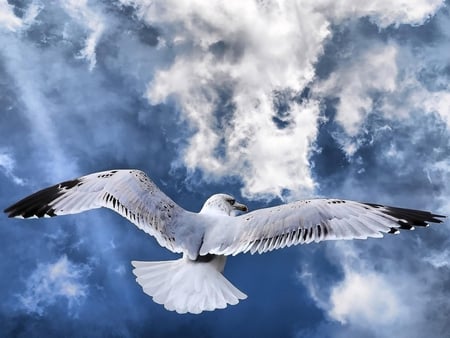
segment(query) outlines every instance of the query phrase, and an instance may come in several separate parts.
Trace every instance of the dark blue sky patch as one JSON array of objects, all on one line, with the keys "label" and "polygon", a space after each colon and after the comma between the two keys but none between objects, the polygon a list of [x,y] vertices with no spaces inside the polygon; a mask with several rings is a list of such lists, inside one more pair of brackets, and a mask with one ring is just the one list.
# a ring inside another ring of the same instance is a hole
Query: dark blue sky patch
[{"label": "dark blue sky patch", "polygon": [[233,100],[233,84],[231,81],[228,83],[218,83],[215,92],[217,96],[215,100],[215,108],[212,113],[215,119],[213,125],[214,130],[218,135],[222,135],[217,146],[214,151],[214,157],[220,159],[226,159],[227,155],[226,150],[226,144],[228,141],[226,138],[225,131],[231,127],[232,123],[239,123],[239,117],[234,115],[236,110],[236,106]]},{"label": "dark blue sky patch", "polygon": [[227,61],[233,63],[238,61],[244,55],[245,51],[245,47],[239,39],[235,40],[231,39],[229,40],[220,40],[213,43],[209,45],[208,49],[215,57],[219,61]]},{"label": "dark blue sky patch", "polygon": [[228,48],[227,44],[224,41],[220,40],[210,45],[208,49],[215,57],[219,59],[223,59],[226,52]]},{"label": "dark blue sky patch", "polygon": [[437,43],[442,40],[445,36],[442,32],[439,27],[439,20],[441,16],[447,11],[444,6],[443,11],[429,19],[428,19],[426,23],[422,25],[407,25],[403,24],[398,27],[389,27],[385,30],[389,37],[394,39],[401,44],[409,43],[413,44],[417,47],[421,46],[432,45]]},{"label": "dark blue sky patch", "polygon": [[339,65],[341,63],[351,57],[355,56],[355,53],[359,53],[360,44],[365,45],[366,41],[361,41],[361,34],[357,27],[359,27],[369,31],[368,27],[372,27],[373,25],[370,21],[362,19],[360,20],[347,22],[337,25],[338,24],[330,25],[331,36],[324,42],[324,47],[323,54],[321,54],[316,63],[315,70],[318,79],[321,80],[328,78]]},{"label": "dark blue sky patch", "polygon": [[142,25],[139,29],[138,31],[138,35],[141,42],[150,46],[153,47],[157,46],[158,44],[159,39],[158,38],[160,34],[158,30],[154,27],[146,25]]},{"label": "dark blue sky patch", "polygon": [[339,26],[332,26],[331,29],[332,33],[330,38],[324,43],[324,50],[322,56],[321,54],[316,63],[315,71],[318,79],[324,79],[328,78],[330,74],[334,71],[337,65],[338,61],[336,58],[341,48],[345,42],[344,34],[338,31]]},{"label": "dark blue sky patch", "polygon": [[315,144],[316,150],[312,152],[311,159],[313,175],[318,182],[320,182],[319,193],[325,195],[339,191],[342,180],[347,174],[351,167],[351,164],[345,154],[340,143],[336,139],[335,135],[343,132],[341,127],[335,123],[336,110],[335,107],[338,99],[326,99],[323,104],[323,114],[325,118],[324,122],[319,125],[319,132]]},{"label": "dark blue sky patch", "polygon": [[[416,120],[402,121],[404,123],[392,123],[372,114],[367,125],[369,129],[365,141],[355,155],[363,161],[364,171],[358,175],[361,184],[365,184],[368,190],[377,189],[384,190],[394,200],[406,200],[405,194],[414,194],[416,206],[410,205],[414,207],[426,204],[429,197],[439,195],[445,187],[445,182],[430,182],[426,169],[431,163],[450,156],[450,148],[446,147],[450,141],[446,132],[446,128],[442,121],[431,115],[425,116]],[[421,126],[419,131],[417,126]]]},{"label": "dark blue sky patch", "polygon": [[417,78],[420,82],[422,84],[431,92],[445,91],[448,90],[450,81],[450,63],[444,64],[435,63],[437,64],[430,63],[427,68],[422,68],[419,72]]},{"label": "dark blue sky patch", "polygon": [[18,17],[21,18],[24,16],[28,7],[32,2],[31,0],[7,0],[8,4],[12,5],[14,14]]},{"label": "dark blue sky patch", "polygon": [[273,122],[274,122],[278,129],[284,129],[288,127],[292,121],[290,115],[290,107],[292,100],[292,94],[290,90],[280,90],[273,93],[273,104],[276,115],[272,117]]}]

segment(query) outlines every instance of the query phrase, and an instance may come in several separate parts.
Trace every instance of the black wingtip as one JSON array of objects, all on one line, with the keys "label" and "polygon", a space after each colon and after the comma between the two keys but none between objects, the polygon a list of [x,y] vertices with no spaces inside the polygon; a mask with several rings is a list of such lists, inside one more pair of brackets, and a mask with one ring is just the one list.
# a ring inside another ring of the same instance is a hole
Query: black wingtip
[{"label": "black wingtip", "polygon": [[8,214],[8,218],[11,210],[11,206],[8,207],[3,210],[4,213]]},{"label": "black wingtip", "polygon": [[[434,218],[433,222],[436,223],[441,223],[445,221],[445,219],[449,216],[442,215],[432,214],[433,220]],[[443,219],[440,219],[441,218]]]},{"label": "black wingtip", "polygon": [[383,213],[390,216],[397,218],[398,220],[399,227],[392,228],[389,233],[395,233],[394,229],[403,230],[412,230],[416,227],[425,227],[429,226],[429,223],[443,223],[448,216],[436,214],[427,211],[412,209],[401,208],[369,203],[364,203],[367,205],[374,208],[379,209]]},{"label": "black wingtip", "polygon": [[20,217],[26,218],[37,217],[39,218],[47,216],[51,217],[56,216],[55,210],[50,203],[62,195],[68,190],[83,184],[83,182],[79,179],[73,179],[75,180],[66,181],[56,185],[46,188],[26,197],[3,210],[9,218]]},{"label": "black wingtip", "polygon": [[4,213],[6,213],[8,218],[13,218],[19,216],[15,214],[14,205],[12,205],[8,207],[3,210]]}]

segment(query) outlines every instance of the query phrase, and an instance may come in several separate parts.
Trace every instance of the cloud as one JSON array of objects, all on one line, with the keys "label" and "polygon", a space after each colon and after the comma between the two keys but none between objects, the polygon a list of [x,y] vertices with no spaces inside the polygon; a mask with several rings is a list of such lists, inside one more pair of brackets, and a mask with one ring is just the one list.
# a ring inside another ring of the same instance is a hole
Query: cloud
[{"label": "cloud", "polygon": [[357,272],[349,270],[345,274],[345,279],[340,283],[333,287],[331,292],[329,316],[343,324],[350,322],[355,323],[364,323],[377,322],[383,325],[397,321],[399,316],[404,310],[400,305],[394,290],[392,290],[390,284],[381,276],[373,272]]},{"label": "cloud", "polygon": [[73,263],[64,254],[54,263],[40,263],[27,279],[26,282],[25,291],[18,296],[19,302],[18,307],[30,313],[35,313],[39,315],[43,315],[48,307],[65,300],[67,303],[67,307],[70,313],[75,312],[75,307],[81,304],[88,295],[89,289],[86,283],[86,279],[90,272],[89,265]]},{"label": "cloud", "polygon": [[450,250],[444,250],[444,251],[436,253],[430,254],[431,255],[425,257],[424,260],[428,262],[434,266],[436,268],[445,268],[443,267],[449,268],[450,266]]},{"label": "cloud", "polygon": [[[394,334],[399,337],[420,337],[429,332],[436,336],[442,336],[449,324],[442,313],[450,306],[444,301],[450,294],[446,285],[448,278],[444,277],[448,272],[448,264],[443,263],[442,254],[422,257],[420,253],[426,252],[427,248],[419,241],[411,241],[411,238],[398,243],[399,237],[395,236],[392,241],[388,241],[382,246],[373,241],[340,242],[328,247],[327,254],[330,260],[342,270],[342,279],[326,284],[319,281],[328,277],[322,275],[311,266],[303,265],[299,278],[306,287],[317,305],[324,310],[331,323],[318,329],[317,336],[330,334],[329,330],[334,330],[333,336],[338,337],[352,335],[357,333],[372,337],[383,337],[389,334]],[[409,256],[403,256],[402,245],[408,245]],[[338,326],[332,325],[333,321],[340,323]]]},{"label": "cloud", "polygon": [[[145,2],[137,2],[140,15],[149,23],[156,25],[172,24],[170,31],[163,36],[165,45],[178,51],[176,61],[167,69],[159,70],[149,85],[148,98],[152,104],[164,103],[171,97],[176,99],[191,130],[191,135],[182,155],[184,165],[191,170],[201,169],[207,179],[215,180],[224,176],[238,176],[243,182],[243,194],[249,197],[272,195],[281,196],[284,188],[305,194],[313,190],[314,184],[307,164],[311,145],[316,136],[319,111],[318,101],[300,98],[301,92],[314,76],[313,66],[322,49],[322,42],[329,34],[328,23],[315,13],[305,13],[302,7],[292,3],[265,3],[261,5],[254,2],[226,4],[216,0],[207,4],[195,1],[188,4],[161,2],[147,7]],[[277,107],[277,101],[281,98],[283,108]],[[268,30],[268,25],[277,28]],[[302,20],[308,14],[308,20]]]},{"label": "cloud", "polygon": [[340,140],[343,144],[343,148],[348,155],[353,155],[357,148],[357,145],[351,142],[351,138],[356,136],[361,133],[363,124],[366,120],[368,115],[374,111],[375,107],[375,100],[374,93],[378,96],[384,96],[396,91],[397,85],[397,49],[395,45],[382,45],[374,44],[357,56],[352,56],[351,62],[340,67],[334,72],[324,81],[319,83],[315,91],[317,94],[331,97],[335,96],[340,98],[336,108],[337,112],[335,120],[342,126],[347,137],[341,137]]},{"label": "cloud", "polygon": [[[243,185],[242,192],[246,197],[300,197],[314,192],[315,184],[309,165],[309,161],[321,120],[320,112],[323,93],[340,97],[337,122],[341,123],[347,135],[343,135],[341,142],[350,156],[356,151],[358,145],[348,139],[357,136],[367,116],[376,108],[373,95],[388,93],[397,94],[397,48],[394,43],[375,43],[362,51],[348,63],[338,67],[329,79],[315,88],[311,95],[302,96],[316,82],[315,65],[324,52],[324,46],[333,34],[332,25],[353,21],[366,16],[380,28],[403,24],[421,24],[431,17],[442,5],[442,1],[416,1],[413,6],[406,2],[376,1],[370,4],[338,3],[329,1],[293,2],[248,2],[242,4],[213,1],[206,3],[195,1],[183,3],[134,1],[126,1],[122,4],[134,6],[140,19],[158,27],[168,27],[160,37],[160,50],[177,54],[171,66],[157,71],[148,88],[147,96],[152,105],[176,100],[190,129],[186,145],[182,151],[182,164],[192,171],[201,170],[204,179],[217,180],[224,176],[240,177]],[[277,104],[281,93],[284,98],[282,104]]]},{"label": "cloud", "polygon": [[[220,1],[183,3],[134,1],[123,0],[120,5],[108,7],[95,2],[66,2],[60,7],[34,3],[24,9],[33,19],[27,26],[29,32],[50,29],[50,23],[61,28],[62,33],[47,32],[39,38],[46,48],[27,43],[18,35],[7,41],[10,48],[4,52],[5,64],[17,87],[29,121],[33,121],[32,138],[43,140],[52,151],[49,157],[48,171],[56,172],[56,177],[67,178],[67,172],[77,173],[77,160],[67,152],[61,132],[48,127],[63,115],[57,114],[67,105],[88,128],[97,142],[105,142],[107,134],[94,129],[95,124],[105,120],[104,113],[93,118],[86,102],[92,97],[70,97],[69,92],[78,93],[81,87],[92,88],[92,92],[102,89],[96,96],[98,110],[110,105],[125,110],[126,98],[123,104],[103,86],[103,73],[92,73],[98,62],[98,49],[105,56],[101,61],[104,70],[118,73],[141,94],[146,86],[146,96],[152,106],[176,106],[180,113],[171,111],[168,120],[175,122],[169,132],[177,136],[179,158],[172,161],[175,168],[187,168],[189,175],[211,182],[219,182],[225,177],[238,178],[242,183],[242,194],[249,198],[297,198],[314,194],[317,186],[310,163],[323,118],[324,99],[338,97],[336,122],[342,126],[343,132],[333,134],[349,157],[360,147],[360,139],[365,130],[364,126],[371,114],[381,114],[392,120],[408,117],[411,112],[436,113],[449,122],[448,87],[430,93],[425,84],[413,79],[429,66],[429,58],[413,53],[410,45],[399,45],[395,40],[367,39],[353,31],[360,17],[368,17],[380,29],[388,30],[390,25],[423,24],[441,7],[441,1],[416,1],[413,11],[403,2],[376,1],[371,4],[338,4],[328,1],[297,3],[293,1],[279,3],[271,1],[228,4]],[[325,48],[339,32],[336,25],[348,28],[348,39],[355,42],[346,52],[336,55],[338,63],[326,79],[318,79],[316,73],[318,63],[326,52]],[[76,65],[63,60],[63,55],[86,59],[91,75],[79,71]],[[152,35],[151,49],[143,39],[129,38],[120,33],[130,34],[131,28]],[[135,7],[132,19],[118,16],[130,5]],[[153,113],[139,111],[139,123],[148,126],[148,117],[140,118]],[[52,72],[38,66],[41,62],[52,64]],[[407,67],[398,62],[406,57],[410,60]],[[151,62],[147,65],[141,55],[147,54]],[[435,64],[444,60],[443,56],[433,58]],[[427,54],[437,55],[433,46]],[[126,50],[136,50],[136,55],[129,55]],[[67,161],[73,165],[71,169],[64,168]],[[74,141],[70,146],[77,146],[83,142]],[[445,30],[445,18],[439,29]],[[174,128],[185,129],[177,133]],[[7,13],[13,14],[9,5]]]},{"label": "cloud", "polygon": [[20,185],[24,185],[25,181],[21,178],[15,175],[14,173],[16,165],[15,161],[11,154],[5,150],[0,148],[0,170],[3,171],[6,176],[12,179],[15,184]]},{"label": "cloud", "polygon": [[[43,50],[26,43],[18,35],[4,54],[6,65],[18,88],[29,120],[33,120],[33,138],[42,138],[52,151],[48,170],[56,173],[56,177],[67,178],[67,172],[77,173],[76,160],[66,150],[59,131],[48,127],[56,120],[63,106],[68,105],[91,130],[97,140],[103,141],[105,133],[94,131],[90,108],[85,104],[89,98],[68,96],[82,86],[98,89],[105,82],[100,72],[91,75],[82,73],[71,63],[62,62],[63,55],[86,59],[91,74],[98,63],[98,50],[106,56],[101,60],[103,69],[123,75],[123,79],[143,92],[146,84],[146,96],[152,106],[176,106],[179,113],[170,112],[169,120],[176,121],[171,130],[172,135],[178,134],[179,158],[173,161],[174,168],[187,168],[189,176],[213,183],[219,182],[225,177],[236,178],[242,182],[242,194],[249,198],[281,198],[292,199],[313,195],[317,187],[310,162],[323,118],[323,100],[333,95],[339,99],[336,120],[343,128],[343,133],[334,134],[349,157],[361,146],[358,142],[368,116],[377,111],[393,119],[407,114],[407,107],[399,108],[401,96],[416,97],[408,106],[421,104],[426,112],[435,111],[446,117],[448,89],[431,94],[421,86],[414,86],[414,95],[407,96],[412,91],[400,79],[403,69],[398,63],[410,47],[399,47],[395,42],[371,41],[364,43],[362,37],[352,33],[348,37],[358,42],[358,47],[344,57],[327,79],[319,81],[316,74],[317,63],[325,52],[324,48],[337,32],[335,26],[352,27],[358,19],[366,16],[380,28],[403,24],[421,24],[433,15],[442,3],[438,1],[417,1],[413,11],[403,2],[389,4],[383,0],[370,4],[338,4],[328,1],[298,3],[294,2],[252,1],[241,4],[216,1],[205,3],[193,1],[180,4],[175,2],[123,1],[119,5],[107,7],[95,2],[66,1],[61,7],[32,3],[26,11],[40,14],[28,25],[29,31],[45,29],[47,21],[62,28],[60,33],[43,33],[40,42],[48,47]],[[123,106],[106,89],[96,95],[98,106]],[[145,39],[127,38],[122,34],[139,28],[140,36],[152,34],[151,49],[146,46]],[[133,22],[118,16],[130,6],[134,7]],[[52,64],[53,71],[49,72],[39,67],[41,60]],[[147,119],[140,110],[139,124],[146,124]],[[151,62],[147,65],[141,54],[147,54]],[[412,78],[419,70],[412,70],[407,77]],[[73,164],[69,171],[64,167],[67,161]],[[25,49],[27,54],[40,56],[23,58]],[[56,89],[57,99],[48,93]],[[136,54],[130,55],[126,50],[135,50]],[[185,129],[177,134],[173,128]],[[40,10],[30,11],[33,6]]]},{"label": "cloud", "polygon": [[12,5],[5,1],[1,1],[0,4],[0,28],[4,28],[8,31],[13,32],[19,31],[24,28],[28,28],[34,21],[38,15],[41,9],[41,4],[37,1],[32,1],[26,8],[19,11],[20,16],[16,15],[14,9],[17,9]]},{"label": "cloud", "polygon": [[[360,33],[353,33],[351,27],[339,35],[345,42],[335,59],[336,65],[326,78],[315,83],[314,94],[320,97],[333,97],[339,99],[335,105],[336,113],[335,121],[342,125],[342,131],[334,134],[335,139],[339,142],[347,155],[351,157],[363,143],[364,135],[368,133],[366,125],[371,116],[382,116],[389,123],[404,123],[408,119],[427,114],[436,114],[449,128],[450,114],[449,108],[450,101],[449,86],[448,61],[443,50],[449,47],[448,41],[449,33],[448,28],[449,17],[439,12],[433,21],[438,29],[432,43],[426,43],[410,39],[398,40],[393,30],[386,30],[387,41],[381,41],[378,36],[373,34],[365,36]],[[362,25],[368,31],[375,29],[367,23]],[[415,48],[416,43],[423,44],[423,48]],[[420,28],[407,28],[417,30],[420,37]],[[423,33],[426,37],[428,32]]]},{"label": "cloud", "polygon": [[96,64],[96,49],[99,41],[105,29],[105,23],[103,18],[98,9],[93,9],[93,6],[89,5],[87,0],[71,0],[62,2],[63,7],[70,16],[76,20],[87,29],[89,33],[85,40],[85,46],[80,51],[79,57],[86,59],[89,63],[89,68],[92,72]]},{"label": "cloud", "polygon": [[337,21],[355,18],[367,17],[381,28],[385,28],[391,25],[409,24],[414,25],[418,25],[422,24],[434,14],[445,2],[441,0],[417,0],[413,1],[403,0],[392,1],[384,0],[379,0],[368,2],[362,2],[357,4],[350,0],[336,2],[327,0],[321,0],[317,1],[312,1],[317,9],[324,12],[331,20]]},{"label": "cloud", "polygon": [[10,31],[15,31],[22,26],[22,21],[16,16],[14,14],[12,6],[7,3],[9,2],[3,1],[1,2],[0,3],[0,25]]}]

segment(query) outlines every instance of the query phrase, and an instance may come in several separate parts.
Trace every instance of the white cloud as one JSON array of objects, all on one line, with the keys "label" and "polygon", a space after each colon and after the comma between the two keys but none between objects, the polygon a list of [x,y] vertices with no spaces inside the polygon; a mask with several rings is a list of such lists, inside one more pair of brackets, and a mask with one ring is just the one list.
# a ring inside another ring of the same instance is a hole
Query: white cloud
[{"label": "white cloud", "polygon": [[89,63],[89,69],[93,70],[96,64],[96,47],[105,29],[105,21],[100,13],[98,9],[94,9],[88,2],[88,0],[71,0],[69,1],[63,1],[62,4],[67,13],[81,24],[84,25],[89,32],[89,34],[85,41],[85,47],[80,51],[79,58],[86,59]]},{"label": "white cloud", "polygon": [[424,113],[429,114],[437,114],[446,124],[450,129],[450,88],[446,90],[430,91],[424,87],[425,86],[413,78],[416,74],[411,74],[411,82],[399,84],[397,91],[395,93],[400,97],[405,98],[400,102],[399,100],[392,97],[387,97],[383,99],[380,109],[387,114],[400,116],[401,117],[406,117],[411,115]]},{"label": "white cloud", "polygon": [[[248,197],[267,197],[280,196],[294,198],[314,194],[315,184],[308,159],[317,136],[320,120],[320,105],[324,96],[335,95],[340,99],[336,121],[343,126],[345,133],[339,140],[348,154],[352,155],[359,148],[358,139],[368,115],[377,110],[393,119],[408,115],[408,106],[422,107],[427,112],[436,112],[450,122],[448,89],[432,93],[414,83],[413,77],[417,72],[413,69],[403,74],[405,69],[397,63],[409,47],[401,48],[393,42],[370,44],[365,52],[357,50],[324,81],[316,86],[311,97],[303,100],[297,99],[302,91],[316,82],[315,68],[324,46],[331,36],[331,25],[368,16],[381,27],[402,23],[419,24],[435,13],[442,1],[416,0],[412,9],[405,1],[361,3],[323,1],[249,1],[245,2],[225,1],[138,1],[123,0],[122,4],[135,5],[138,17],[160,30],[158,49],[152,50],[153,70],[148,73],[154,79],[148,84],[147,97],[154,104],[174,99],[191,131],[181,152],[180,164],[193,171],[200,169],[206,179],[216,180],[226,176],[239,177],[243,183],[242,193]],[[46,61],[51,64],[52,53],[23,43],[18,35],[17,41],[8,41],[9,49],[4,51],[5,63],[20,91],[29,119],[33,121],[33,137],[41,138],[52,149],[51,172],[65,178],[72,172],[76,173],[74,161],[65,155],[56,132],[49,127],[59,108],[40,84],[51,82],[49,87],[64,79],[65,65],[54,64],[51,72],[36,65]],[[86,32],[84,44],[79,56],[87,60],[92,71],[96,64],[96,48],[103,34],[115,21],[99,3],[84,1],[64,1],[61,8]],[[43,6],[34,2],[28,8],[26,17],[35,18]],[[275,103],[281,94],[285,106],[280,114]],[[384,94],[378,103],[373,100],[373,92]],[[73,163],[72,170],[62,169],[68,162]],[[15,17],[7,4],[4,12]],[[403,104],[402,96],[407,96],[407,105]],[[414,54],[409,61],[414,65]],[[33,59],[27,55],[40,55]]]},{"label": "white cloud", "polygon": [[329,313],[330,317],[344,324],[349,322],[356,323],[364,323],[377,322],[384,325],[397,321],[404,310],[404,306],[399,299],[395,291],[384,277],[374,272],[357,272],[350,270],[345,272],[345,279],[331,289],[330,306]]},{"label": "white cloud", "polygon": [[19,301],[19,306],[28,312],[35,313],[41,315],[45,312],[47,307],[52,305],[62,300],[67,301],[68,310],[73,311],[75,306],[81,304],[88,294],[88,286],[85,282],[86,277],[90,274],[90,270],[89,266],[72,262],[64,255],[54,263],[39,264],[37,267],[26,280],[26,289],[22,294],[18,295]]},{"label": "white cloud", "polygon": [[402,319],[409,311],[405,303],[404,295],[400,293],[392,286],[401,281],[401,277],[397,282],[396,277],[390,276],[382,271],[375,271],[369,262],[364,259],[359,250],[352,242],[339,242],[331,249],[333,261],[343,270],[343,279],[331,285],[317,284],[319,277],[314,275],[309,266],[304,264],[298,277],[308,290],[311,298],[315,301],[316,305],[324,310],[330,319],[337,321],[341,324],[361,328],[374,326],[376,322],[381,327],[395,325],[397,321]]},{"label": "white cloud", "polygon": [[19,18],[14,14],[12,6],[5,0],[1,0],[0,3],[0,26],[10,31],[15,31],[21,27],[22,26],[22,22],[20,18]]},{"label": "white cloud", "polygon": [[342,126],[344,133],[335,136],[345,153],[349,156],[353,156],[360,146],[360,140],[359,136],[365,132],[364,124],[370,114],[382,114],[392,119],[403,118],[407,117],[409,112],[404,110],[395,110],[379,109],[379,97],[383,97],[383,103],[386,97],[398,99],[398,82],[399,70],[397,65],[398,53],[398,46],[393,43],[386,44],[375,43],[361,52],[355,51],[355,55],[342,65],[325,80],[317,83],[314,89],[315,95],[340,98],[336,108],[337,112],[335,120]]},{"label": "white cloud", "polygon": [[14,173],[16,165],[16,163],[13,157],[10,153],[5,150],[0,148],[0,170],[3,171],[6,176],[12,179],[15,184],[20,185],[24,185],[25,181],[21,178],[15,175]]},{"label": "white cloud", "polygon": [[[151,103],[156,104],[174,99],[191,131],[182,150],[180,164],[193,171],[200,169],[206,179],[217,180],[227,176],[239,177],[243,183],[242,193],[248,197],[267,197],[280,196],[294,198],[313,194],[316,186],[311,172],[309,157],[316,141],[320,120],[320,107],[323,97],[333,95],[340,99],[336,120],[343,126],[346,135],[339,135],[340,141],[349,156],[359,148],[358,137],[364,131],[364,122],[371,113],[381,113],[392,119],[409,116],[409,107],[437,113],[450,122],[448,88],[431,93],[413,81],[418,69],[409,70],[399,63],[405,56],[409,46],[399,46],[394,42],[354,42],[358,47],[324,82],[317,84],[308,99],[297,99],[303,90],[317,82],[315,71],[316,64],[331,36],[331,25],[354,20],[366,16],[381,27],[403,23],[420,24],[437,11],[442,1],[416,0],[412,9],[409,2],[380,0],[369,3],[318,1],[208,1],[138,1],[122,0],[123,4],[136,6],[138,18],[159,29],[158,48],[151,51],[152,69],[145,78],[153,77],[146,94]],[[67,70],[64,65],[53,64],[51,52],[25,45],[18,38],[4,53],[6,65],[20,91],[29,120],[33,122],[33,136],[44,140],[54,158],[49,161],[49,171],[63,178],[75,171],[76,162],[66,155],[58,139],[58,132],[49,127],[59,108],[56,100],[50,99],[43,82],[57,87]],[[87,60],[91,70],[96,66],[96,47],[102,35],[116,22],[100,4],[85,0],[63,2],[63,9],[78,25],[86,30],[84,46],[79,55]],[[275,104],[281,92],[285,106],[281,114]],[[125,63],[130,72],[142,73],[138,67]],[[42,62],[52,64],[52,70],[42,69],[38,66]],[[373,98],[374,91],[382,96],[376,103]],[[415,66],[415,54],[407,62]],[[72,163],[72,169],[65,168],[67,163]],[[125,59],[126,52],[119,55]],[[40,55],[34,58],[27,55]]]},{"label": "white cloud", "polygon": [[[356,49],[351,57],[345,60],[326,80],[316,83],[315,94],[319,96],[338,97],[336,120],[343,128],[344,133],[336,136],[347,155],[351,156],[360,148],[360,140],[366,131],[364,126],[370,113],[381,116],[395,123],[423,114],[437,114],[450,129],[450,88],[448,84],[448,77],[439,74],[444,72],[447,65],[447,54],[442,51],[445,45],[447,50],[450,46],[447,40],[443,39],[442,44],[427,46],[422,49],[418,49],[408,44],[400,45],[391,41],[384,45],[377,42],[370,44],[362,51]],[[431,73],[436,77],[429,80],[419,80],[422,73],[431,71],[435,70]],[[430,82],[437,88],[429,88]],[[445,36],[450,36],[448,31]]]},{"label": "white cloud", "polygon": [[367,116],[374,110],[373,93],[379,92],[385,95],[396,90],[397,78],[398,71],[397,66],[397,47],[392,44],[386,46],[375,44],[360,55],[352,58],[350,63],[342,66],[325,81],[319,84],[316,89],[317,93],[329,96],[336,96],[340,100],[337,107],[337,111],[336,121],[342,125],[345,131],[350,137],[355,136],[361,131],[361,127]]},{"label": "white cloud", "polygon": [[[288,127],[280,130],[272,119],[278,114],[273,102],[277,92],[288,92],[297,95],[315,80],[315,63],[323,52],[323,47],[330,35],[330,25],[367,16],[382,28],[403,23],[420,24],[435,13],[443,2],[435,0],[393,1],[381,0],[369,3],[349,1],[338,3],[331,1],[218,1],[157,1],[121,0],[123,4],[136,6],[140,19],[161,28],[160,49],[176,55],[172,65],[158,70],[148,89],[148,98],[153,105],[173,98],[178,103],[183,116],[190,126],[192,134],[182,155],[182,161],[190,170],[201,169],[207,179],[215,179],[228,175],[241,177],[243,184],[243,194],[249,197],[282,195],[283,189],[299,192],[296,197],[311,193],[315,186],[309,167],[309,155],[317,135],[320,98],[311,98],[306,103],[291,103],[284,115]],[[337,71],[325,85],[329,92],[336,91],[341,100],[338,119],[349,135],[356,136],[360,130],[365,118],[374,109],[369,91],[395,92],[397,70],[396,59],[397,49],[394,44],[384,45],[380,43]],[[344,140],[343,144],[350,155],[359,147]]]},{"label": "white cloud", "polygon": [[431,264],[436,268],[445,268],[443,267],[449,268],[450,266],[450,250],[446,249],[446,250],[438,252],[435,252],[429,255],[424,258],[425,261],[430,263]]},{"label": "white cloud", "polygon": [[13,9],[13,5],[11,5],[5,0],[0,0],[0,27],[4,28],[8,31],[15,32],[21,29],[25,26],[26,27],[33,23],[35,19],[39,13],[41,9],[41,5],[36,1],[31,2],[23,14],[22,18],[17,17],[14,13]]},{"label": "white cloud", "polygon": [[[275,3],[202,1],[180,2],[165,1],[146,6],[146,2],[138,2],[141,15],[151,24],[172,25],[163,37],[168,48],[175,48],[178,53],[175,62],[167,69],[159,71],[149,86],[148,97],[153,104],[163,102],[173,96],[179,103],[184,116],[194,132],[183,155],[183,162],[190,169],[201,169],[207,178],[214,179],[223,176],[239,176],[244,182],[243,194],[249,196],[281,195],[284,188],[303,193],[310,193],[315,188],[308,164],[309,151],[317,133],[319,110],[318,102],[313,100],[291,104],[286,113],[287,127],[280,129],[272,119],[277,114],[274,104],[276,92],[284,91],[290,93],[289,101],[300,92],[314,77],[314,64],[322,51],[322,43],[329,34],[328,25],[321,15],[293,2]],[[228,107],[222,113],[224,96]]]},{"label": "white cloud", "polygon": [[[448,128],[450,128],[450,87],[448,79],[448,75],[441,75],[446,73],[444,68],[448,67],[447,52],[450,47],[448,40],[450,37],[450,30],[446,31],[442,29],[443,37],[441,43],[435,44],[419,49],[415,49],[409,45],[398,47],[397,67],[399,76],[397,78],[392,91],[383,97],[378,108],[382,113],[393,118],[398,117],[404,118],[409,117],[415,114],[436,114],[446,123]],[[434,76],[428,80],[419,80],[422,73],[430,73]],[[444,25],[450,23],[450,17],[440,24]]]},{"label": "white cloud", "polygon": [[[85,40],[84,48],[80,50],[79,58],[86,59],[89,63],[89,69],[92,70],[96,64],[96,47],[105,29],[105,19],[97,7],[92,6],[92,2],[88,3],[88,0],[72,0],[68,1],[63,1],[61,4],[66,13],[69,15],[87,30],[87,36]],[[39,1],[32,1],[26,8],[22,16],[19,17],[14,14],[13,5],[9,5],[5,0],[0,0],[0,27],[3,27],[12,32],[19,31],[24,28],[27,28],[35,22],[39,13],[44,9],[45,5]]]},{"label": "white cloud", "polygon": [[393,0],[380,0],[355,2],[351,0],[337,1],[323,0],[313,1],[317,9],[323,11],[332,20],[344,20],[350,18],[358,18],[367,16],[375,23],[382,28],[392,25],[407,24],[417,25],[421,24],[432,16],[444,4],[444,0]]},{"label": "white cloud", "polygon": [[[380,240],[337,242],[327,247],[327,257],[343,274],[342,279],[330,283],[329,275],[324,278],[323,273],[329,274],[331,271],[314,271],[312,266],[304,264],[298,277],[303,284],[318,307],[322,309],[329,319],[336,322],[333,326],[333,336],[340,337],[353,336],[358,332],[364,336],[383,337],[392,335],[398,337],[422,337],[428,333],[434,336],[441,336],[446,329],[449,305],[445,302],[450,293],[446,286],[448,270],[448,253],[423,257],[423,251],[428,251],[419,240],[407,244],[406,241],[399,243],[397,239],[395,244],[386,242],[382,245],[376,245]],[[327,327],[321,327],[317,333],[318,337],[330,334]],[[402,245],[408,245],[407,252],[402,251]]]}]

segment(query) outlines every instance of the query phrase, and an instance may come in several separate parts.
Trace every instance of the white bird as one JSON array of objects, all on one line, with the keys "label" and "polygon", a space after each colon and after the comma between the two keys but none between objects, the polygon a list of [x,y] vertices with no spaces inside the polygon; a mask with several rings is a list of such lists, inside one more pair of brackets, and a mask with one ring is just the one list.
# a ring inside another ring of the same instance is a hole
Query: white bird
[{"label": "white bird", "polygon": [[235,216],[235,211],[247,212],[247,207],[239,203],[230,195],[218,194],[211,196],[204,204],[200,212],[196,213],[184,210],[161,191],[144,172],[137,170],[112,170],[91,174],[41,190],[4,209],[8,216],[21,218],[46,217],[77,213],[96,208],[105,207],[116,211],[145,232],[155,237],[160,245],[176,253],[183,253],[182,258],[173,261],[151,262],[132,261],[133,271],[143,291],[168,310],[173,310],[179,313],[198,313],[217,309],[236,304],[247,296],[230,283],[222,274],[227,256],[242,253],[261,253],[298,244],[331,240],[377,237],[383,237],[383,233],[396,233],[400,230],[410,230],[417,226],[427,226],[428,222],[441,223],[444,216],[427,212],[338,199],[310,199],[258,210]]}]

